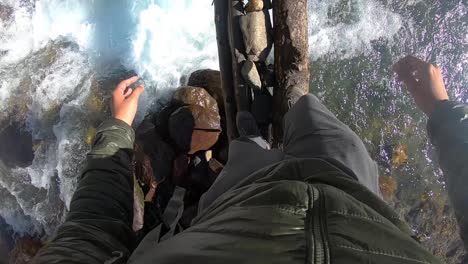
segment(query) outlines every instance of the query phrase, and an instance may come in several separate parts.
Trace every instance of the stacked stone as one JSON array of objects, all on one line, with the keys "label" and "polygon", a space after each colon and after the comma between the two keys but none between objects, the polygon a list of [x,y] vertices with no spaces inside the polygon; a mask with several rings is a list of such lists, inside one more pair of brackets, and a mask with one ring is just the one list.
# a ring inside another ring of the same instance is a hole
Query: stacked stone
[{"label": "stacked stone", "polygon": [[270,78],[268,77],[271,72],[266,65],[268,56],[271,52],[273,44],[273,40],[272,27],[269,10],[271,8],[271,4],[269,0],[250,0],[245,7],[246,14],[240,17],[239,21],[245,46],[245,56],[241,72],[242,76],[249,87],[254,90],[260,90],[268,85],[273,85],[267,82]]}]

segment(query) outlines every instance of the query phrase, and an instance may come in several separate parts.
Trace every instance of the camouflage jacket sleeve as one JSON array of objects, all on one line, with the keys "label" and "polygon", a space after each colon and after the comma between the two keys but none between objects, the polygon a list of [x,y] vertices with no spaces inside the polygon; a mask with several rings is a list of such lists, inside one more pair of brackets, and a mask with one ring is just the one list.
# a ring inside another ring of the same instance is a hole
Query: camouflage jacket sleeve
[{"label": "camouflage jacket sleeve", "polygon": [[447,101],[438,106],[428,122],[428,131],[432,142],[436,147],[438,151],[439,161],[445,176],[447,186],[448,194],[460,227],[460,232],[466,249],[468,249],[468,105]]},{"label": "camouflage jacket sleeve", "polygon": [[65,221],[59,228],[55,236],[36,256],[34,263],[119,263],[128,258],[133,247],[133,233],[131,227],[133,216],[133,197],[132,154],[135,135],[133,129],[125,123],[115,119],[104,121],[98,129],[92,150],[88,155],[87,162],[70,205],[70,210]]}]

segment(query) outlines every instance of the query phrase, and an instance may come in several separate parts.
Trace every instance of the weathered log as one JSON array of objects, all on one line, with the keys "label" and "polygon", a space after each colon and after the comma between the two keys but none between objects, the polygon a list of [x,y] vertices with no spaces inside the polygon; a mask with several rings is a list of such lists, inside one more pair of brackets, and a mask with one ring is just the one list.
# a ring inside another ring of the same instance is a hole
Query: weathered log
[{"label": "weathered log", "polygon": [[245,47],[243,39],[242,32],[240,26],[240,19],[244,14],[244,5],[243,0],[232,0],[230,5],[228,13],[230,18],[229,29],[228,35],[229,35],[230,48],[232,61],[232,67],[233,83],[236,96],[237,106],[238,111],[249,111],[251,101],[250,90],[242,77],[241,69],[245,60]]},{"label": "weathered log", "polygon": [[215,21],[218,47],[219,61],[221,74],[222,86],[225,109],[227,134],[229,142],[238,137],[236,125],[237,103],[236,101],[233,71],[232,65],[234,64],[230,46],[229,29],[231,26],[231,21],[229,13],[231,2],[224,0],[214,0],[215,14]]},{"label": "weathered log", "polygon": [[297,89],[307,93],[309,89],[310,74],[309,67],[308,23],[307,0],[275,0],[273,3],[274,25],[275,62],[276,82],[276,86],[274,92],[274,101],[273,140],[275,145],[282,143],[283,129],[283,118],[289,109],[290,94],[293,89]]}]

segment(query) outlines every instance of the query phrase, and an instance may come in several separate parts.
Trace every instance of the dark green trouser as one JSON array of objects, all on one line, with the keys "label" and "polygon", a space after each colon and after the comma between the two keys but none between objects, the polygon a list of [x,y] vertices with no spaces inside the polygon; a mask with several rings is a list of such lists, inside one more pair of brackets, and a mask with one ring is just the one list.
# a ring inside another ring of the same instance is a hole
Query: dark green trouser
[{"label": "dark green trouser", "polygon": [[258,144],[259,138],[253,140],[243,139],[236,140],[231,143],[229,153],[229,159],[225,167],[214,184],[202,197],[200,201],[199,212],[205,209],[222,194],[233,187],[241,180],[258,170],[286,159],[301,158],[322,158],[337,166],[376,194],[380,196],[380,191],[378,183],[378,171],[376,163],[370,157],[362,141],[348,126],[343,123],[321,103],[316,96],[309,94],[302,97],[291,109],[284,118],[284,129],[283,150],[275,149],[269,150],[262,147]]}]

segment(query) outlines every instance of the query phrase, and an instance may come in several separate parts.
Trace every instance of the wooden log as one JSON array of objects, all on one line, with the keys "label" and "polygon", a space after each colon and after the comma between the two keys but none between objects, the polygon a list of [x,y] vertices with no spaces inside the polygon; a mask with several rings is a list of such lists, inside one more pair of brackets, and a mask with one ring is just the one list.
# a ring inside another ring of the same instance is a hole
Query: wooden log
[{"label": "wooden log", "polygon": [[293,88],[301,90],[305,93],[309,92],[310,73],[309,68],[308,22],[307,0],[274,0],[273,4],[274,28],[275,63],[276,83],[274,92],[273,135],[273,142],[276,146],[281,144],[283,135],[283,118],[289,109],[289,100],[288,95]]},{"label": "wooden log", "polygon": [[238,136],[236,124],[237,105],[234,86],[233,65],[233,59],[230,44],[229,32],[231,25],[231,21],[229,13],[231,2],[224,0],[214,0],[215,14],[215,20],[217,39],[221,79],[223,94],[225,109],[227,134],[229,142],[237,138]]},{"label": "wooden log", "polygon": [[237,111],[249,111],[250,109],[251,99],[250,90],[243,78],[241,72],[242,67],[245,60],[245,47],[240,26],[240,17],[244,15],[244,4],[243,0],[232,0],[228,11],[230,22],[228,26],[228,31],[232,64],[233,85],[236,97],[237,107]]}]

